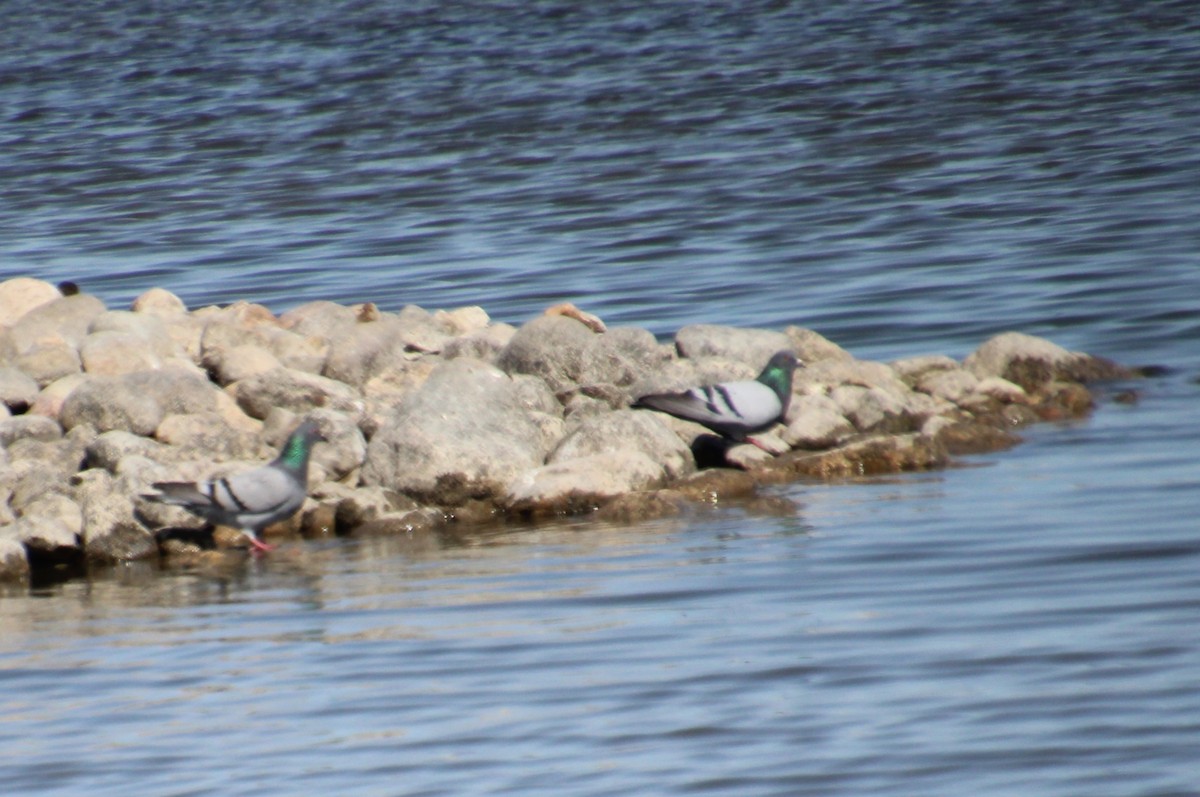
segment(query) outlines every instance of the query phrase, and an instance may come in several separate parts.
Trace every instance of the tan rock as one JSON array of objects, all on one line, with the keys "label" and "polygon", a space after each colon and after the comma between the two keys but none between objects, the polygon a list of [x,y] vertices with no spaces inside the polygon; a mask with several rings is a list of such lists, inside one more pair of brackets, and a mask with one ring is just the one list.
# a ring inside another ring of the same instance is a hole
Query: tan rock
[{"label": "tan rock", "polygon": [[79,352],[83,370],[89,374],[100,375],[120,375],[137,371],[161,368],[163,363],[160,357],[155,353],[151,344],[144,338],[131,332],[102,331],[88,335],[83,342]]},{"label": "tan rock", "polygon": [[433,314],[433,319],[447,334],[457,337],[479,333],[488,328],[490,321],[488,314],[483,308],[476,306],[466,306],[449,311],[439,310]]},{"label": "tan rock", "polygon": [[186,313],[187,308],[184,302],[176,295],[164,289],[156,287],[148,290],[136,297],[131,306],[131,310],[136,313],[160,316],[174,316]]},{"label": "tan rock", "polygon": [[17,277],[0,282],[0,326],[13,326],[27,313],[40,306],[60,298],[62,294],[55,286],[47,282],[27,277]]},{"label": "tan rock", "polygon": [[30,576],[30,567],[25,547],[16,537],[5,533],[6,529],[16,531],[9,527],[0,527],[0,582],[11,583],[28,583]]},{"label": "tan rock", "polygon": [[57,420],[60,416],[63,404],[68,396],[79,386],[91,378],[81,373],[74,373],[58,379],[42,388],[38,394],[28,412],[34,415],[42,415]]},{"label": "tan rock", "polygon": [[664,468],[641,451],[609,451],[546,465],[523,474],[512,484],[505,502],[513,512],[537,516],[551,514],[584,512],[593,510],[609,499],[634,491],[658,486],[664,482]]},{"label": "tan rock", "polygon": [[841,361],[850,361],[855,358],[844,349],[813,330],[795,326],[790,326],[785,329],[784,334],[788,339],[790,348],[802,362],[810,366],[816,363],[828,360]]}]

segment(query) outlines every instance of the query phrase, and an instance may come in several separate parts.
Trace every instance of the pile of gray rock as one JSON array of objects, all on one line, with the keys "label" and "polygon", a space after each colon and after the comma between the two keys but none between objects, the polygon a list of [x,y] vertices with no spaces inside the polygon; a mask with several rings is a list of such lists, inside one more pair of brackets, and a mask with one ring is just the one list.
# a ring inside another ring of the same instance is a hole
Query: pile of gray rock
[{"label": "pile of gray rock", "polygon": [[[329,442],[316,448],[310,470],[310,499],[298,517],[267,534],[341,534],[365,527],[380,533],[489,518],[597,511],[632,520],[783,479],[828,478],[944,466],[954,454],[995,450],[1015,443],[1013,429],[1039,420],[1080,417],[1094,401],[1085,382],[1131,376],[1119,365],[1019,333],[997,335],[963,361],[929,355],[890,363],[863,361],[811,330],[793,326],[781,331],[697,325],[681,328],[669,344],[642,328],[613,328],[567,304],[518,327],[495,322],[479,307],[431,312],[412,306],[388,313],[371,304],[309,303],[277,316],[262,306],[243,302],[191,311],[174,295],[158,288],[139,296],[128,310],[113,310],[88,294],[65,295],[49,283],[19,277],[0,284],[0,578],[26,579],[32,569],[120,561],[199,550],[187,535],[160,534],[162,529],[195,529],[200,522],[176,508],[139,500],[153,481],[207,478],[262,464],[303,417],[316,418]],[[772,352],[789,348],[802,360],[786,422],[761,436],[778,457],[749,444],[717,448],[718,468],[706,468],[706,429],[662,414],[628,408],[638,395],[755,376]]]}]

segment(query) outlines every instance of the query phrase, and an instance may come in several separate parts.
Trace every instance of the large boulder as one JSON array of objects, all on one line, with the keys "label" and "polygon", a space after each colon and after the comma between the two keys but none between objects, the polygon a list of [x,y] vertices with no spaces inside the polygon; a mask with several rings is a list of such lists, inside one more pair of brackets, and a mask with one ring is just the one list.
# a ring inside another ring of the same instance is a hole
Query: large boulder
[{"label": "large boulder", "polygon": [[325,363],[329,348],[328,342],[317,337],[301,335],[283,327],[278,319],[264,306],[239,302],[226,308],[205,314],[206,322],[200,344],[200,357],[205,367],[215,372],[221,369],[223,359],[240,346],[251,343],[269,350],[285,367],[313,374],[320,373]]},{"label": "large boulder", "polygon": [[76,497],[81,507],[83,546],[88,559],[109,563],[147,558],[158,553],[154,535],[136,518],[131,480],[113,477],[105,470],[88,470],[77,477]]},{"label": "large boulder", "polygon": [[510,378],[493,366],[471,359],[454,359],[440,365],[418,389],[406,396],[369,442],[361,479],[365,485],[391,488],[434,503],[454,505],[476,498],[490,498],[505,494],[510,484],[521,474],[541,465],[548,450],[540,429],[521,402]]},{"label": "large boulder", "polygon": [[12,366],[0,366],[0,403],[11,410],[22,412],[32,405],[36,399],[39,389],[38,382],[22,371]]},{"label": "large boulder", "polygon": [[534,375],[545,381],[556,394],[564,394],[584,386],[605,385],[629,386],[639,373],[628,359],[602,334],[598,334],[576,319],[559,315],[545,315],[531,320],[519,328],[499,356],[498,365],[508,373]]},{"label": "large boulder", "polygon": [[596,509],[607,501],[630,492],[661,486],[665,480],[663,466],[642,451],[605,451],[549,464],[524,473],[510,485],[505,502],[509,511],[536,516],[559,513],[577,513]]},{"label": "large boulder", "polygon": [[231,385],[229,389],[241,408],[252,417],[264,420],[272,409],[277,407],[300,413],[319,408],[328,408],[347,413],[361,413],[364,405],[359,395],[347,385],[332,379],[304,371],[285,367],[280,367],[256,375]]},{"label": "large boulder", "polygon": [[62,520],[56,517],[33,514],[27,514],[19,518],[13,525],[11,535],[21,542],[24,546],[31,562],[38,564],[62,564],[78,562],[82,553],[80,536],[77,530],[71,528]]},{"label": "large boulder", "polygon": [[131,306],[131,310],[136,313],[164,317],[173,317],[181,315],[187,312],[187,308],[184,302],[176,295],[162,288],[155,287],[148,290],[136,297]]},{"label": "large boulder", "polygon": [[77,294],[69,296],[62,296],[52,301],[38,306],[23,315],[11,329],[19,352],[23,353],[40,344],[50,340],[60,340],[77,350],[88,333],[94,318],[107,311],[101,299],[87,294]]},{"label": "large boulder", "polygon": [[675,433],[662,422],[656,414],[626,409],[596,415],[588,418],[562,440],[546,460],[551,465],[607,452],[639,451],[647,456],[661,468],[665,476],[676,479],[695,471],[695,464],[691,451]]},{"label": "large boulder", "polygon": [[84,382],[71,392],[62,405],[60,420],[63,427],[68,430],[86,423],[101,432],[119,429],[146,436],[153,434],[163,417],[163,410],[155,398],[119,377],[95,377]]},{"label": "large boulder", "polygon": [[964,360],[964,367],[982,380],[988,377],[1002,377],[1030,392],[1043,388],[1048,383],[1057,381],[1074,382],[1087,382],[1100,379],[1129,378],[1132,372],[1106,359],[1069,351],[1047,340],[1022,333],[1008,332],[992,337]]},{"label": "large boulder", "polygon": [[749,329],[726,326],[703,324],[694,324],[680,328],[675,337],[675,345],[680,356],[687,358],[716,357],[746,363],[755,369],[761,369],[776,351],[792,349],[791,340],[783,333],[762,329]]},{"label": "large boulder", "polygon": [[53,419],[43,416],[27,414],[0,420],[0,445],[7,447],[19,440],[26,439],[32,439],[46,441],[59,440],[62,436],[62,428]]},{"label": "large boulder", "polygon": [[36,308],[60,298],[62,294],[55,286],[47,282],[27,277],[17,277],[0,282],[0,326],[13,326],[24,316]]}]

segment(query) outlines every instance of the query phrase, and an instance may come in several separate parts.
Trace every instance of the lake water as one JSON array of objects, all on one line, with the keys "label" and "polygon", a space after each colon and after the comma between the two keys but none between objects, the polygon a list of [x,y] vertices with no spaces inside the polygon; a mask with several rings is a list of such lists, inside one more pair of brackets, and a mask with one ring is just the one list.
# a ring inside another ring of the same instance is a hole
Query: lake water
[{"label": "lake water", "polygon": [[142,564],[0,598],[0,784],[19,795],[694,795],[1200,795],[1200,552],[1197,406],[1200,383],[1200,20],[1192,3],[873,3],[538,2],[46,3],[11,0],[0,33],[0,275],[75,281],[118,308],[152,285],[174,290],[192,307],[249,298],[280,310],[314,299],[440,308],[479,303],[496,319],[519,323],[559,300],[666,337],[687,322],[812,327],[864,358],[967,353],[993,333],[1013,328],[1130,364],[1166,365],[1131,406],[1106,400],[1086,422],[1029,429],[1023,446],[935,474],[774,488],[763,500],[630,527],[577,522],[399,538],[300,543],[220,570],[164,573]]}]

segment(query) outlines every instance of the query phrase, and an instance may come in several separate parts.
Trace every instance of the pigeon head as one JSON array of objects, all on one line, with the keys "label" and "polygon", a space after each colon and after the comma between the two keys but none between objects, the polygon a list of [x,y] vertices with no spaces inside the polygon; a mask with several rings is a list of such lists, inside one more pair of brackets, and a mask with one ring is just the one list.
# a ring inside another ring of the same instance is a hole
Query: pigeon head
[{"label": "pigeon head", "polygon": [[785,414],[791,397],[794,369],[804,366],[792,352],[783,349],[772,356],[758,377],[757,381],[771,388],[779,397]]},{"label": "pigeon head", "polygon": [[315,420],[310,419],[305,421],[293,431],[285,443],[277,461],[283,466],[293,470],[301,471],[306,469],[313,445],[317,442],[327,442]]}]

